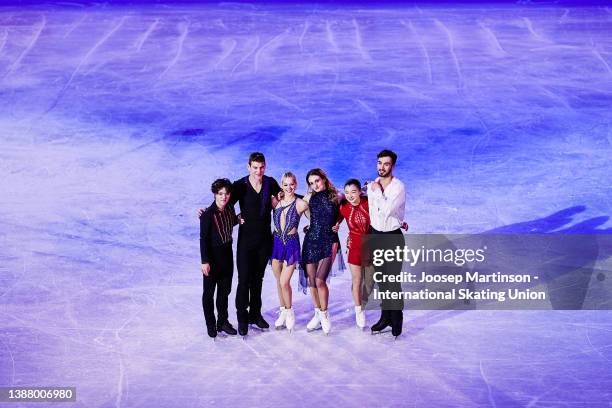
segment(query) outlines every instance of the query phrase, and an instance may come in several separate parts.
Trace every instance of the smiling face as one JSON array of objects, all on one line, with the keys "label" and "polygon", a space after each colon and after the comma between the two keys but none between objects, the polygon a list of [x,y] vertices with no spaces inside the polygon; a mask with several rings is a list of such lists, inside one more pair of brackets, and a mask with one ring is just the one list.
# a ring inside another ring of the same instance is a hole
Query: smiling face
[{"label": "smiling face", "polygon": [[262,179],[265,171],[265,166],[266,168],[265,162],[261,162],[253,161],[249,164],[248,165],[248,169],[250,176],[255,178],[256,179]]},{"label": "smiling face", "polygon": [[226,188],[221,188],[215,195],[215,204],[216,204],[218,208],[222,210],[229,201],[231,194],[232,193],[227,192]]},{"label": "smiling face", "polygon": [[381,177],[388,177],[392,175],[393,167],[392,158],[387,156],[383,156],[383,157],[378,158],[377,164],[377,168],[378,174]]},{"label": "smiling face", "polygon": [[288,195],[293,195],[297,187],[297,181],[292,177],[284,177],[282,180],[282,188],[285,194]]},{"label": "smiling face", "polygon": [[308,183],[310,188],[315,192],[319,192],[324,190],[325,188],[325,183],[322,177],[318,176],[320,175],[312,174],[308,179]]},{"label": "smiling face", "polygon": [[356,185],[351,184],[347,185],[346,185],[344,189],[345,197],[348,202],[353,205],[358,205],[360,201],[360,191],[357,187]]}]

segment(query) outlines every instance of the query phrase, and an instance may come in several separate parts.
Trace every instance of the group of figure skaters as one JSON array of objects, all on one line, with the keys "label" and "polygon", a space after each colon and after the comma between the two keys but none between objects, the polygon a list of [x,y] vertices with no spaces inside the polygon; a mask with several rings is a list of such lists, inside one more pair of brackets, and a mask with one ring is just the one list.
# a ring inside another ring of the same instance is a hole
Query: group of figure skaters
[{"label": "group of figure skaters", "polygon": [[[368,233],[393,238],[398,245],[403,245],[402,228],[407,229],[404,219],[406,188],[392,173],[398,157],[393,151],[383,150],[377,156],[377,179],[367,183],[366,195],[358,179],[349,179],[344,186],[344,194],[340,194],[323,170],[316,168],[307,172],[308,193],[304,196],[296,195],[297,179],[292,172],[282,174],[280,187],[275,179],[264,174],[266,166],[264,154],[257,152],[250,154],[248,161],[248,175],[232,183],[227,179],[216,179],[211,186],[215,201],[205,209],[200,209],[200,246],[203,287],[202,303],[208,335],[214,339],[219,331],[231,335],[247,336],[250,323],[263,330],[270,327],[261,314],[262,305],[261,294],[265,269],[270,260],[276,280],[280,308],[275,327],[293,330],[296,323],[292,297],[291,278],[299,265],[302,277],[309,287],[315,313],[306,326],[308,331],[320,329],[327,335],[332,326],[328,308],[329,294],[327,279],[340,244],[337,231],[342,221],[346,220],[348,228],[348,262],[352,277],[352,294],[355,307],[356,325],[362,329],[367,325],[362,297],[363,269],[369,262],[361,245]],[[401,335],[403,318],[403,301],[382,300],[380,320],[371,326],[372,334],[391,326],[394,337]],[[239,224],[236,260],[238,275],[236,298],[238,331],[228,321],[228,299],[231,289],[234,265],[232,246],[232,229]],[[298,228],[302,214],[310,220],[301,246],[299,238]],[[398,274],[402,266],[391,263],[385,267]],[[399,290],[397,285],[380,283],[381,289]],[[236,215],[234,207],[237,202],[240,207],[240,215]]]}]

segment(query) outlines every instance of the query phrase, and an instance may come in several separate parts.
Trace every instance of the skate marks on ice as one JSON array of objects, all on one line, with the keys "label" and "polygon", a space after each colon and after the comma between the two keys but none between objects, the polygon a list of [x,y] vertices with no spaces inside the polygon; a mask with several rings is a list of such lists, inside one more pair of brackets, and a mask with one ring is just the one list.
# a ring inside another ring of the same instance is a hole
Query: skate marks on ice
[{"label": "skate marks on ice", "polygon": [[180,58],[183,50],[184,43],[186,39],[189,32],[189,23],[185,22],[179,24],[178,29],[180,33],[177,43],[176,50],[174,56],[165,69],[160,74],[158,78],[161,79],[168,71],[174,67]]},{"label": "skate marks on ice", "polygon": [[136,42],[134,45],[136,49],[137,52],[140,52],[144,44],[147,40],[151,34],[155,30],[159,23],[160,19],[156,18],[147,29],[143,34]]},{"label": "skate marks on ice", "polygon": [[455,69],[457,76],[458,83],[457,86],[459,92],[463,92],[465,89],[465,84],[464,79],[461,68],[459,63],[459,59],[455,50],[455,43],[454,36],[445,24],[440,21],[439,19],[434,20],[437,27],[444,32],[447,38],[448,43],[448,47]]},{"label": "skate marks on ice", "polygon": [[90,58],[102,44],[103,44],[114,34],[122,27],[127,17],[123,16],[99,41],[95,43],[93,47],[80,59],[78,64],[63,87],[62,87],[57,96],[50,106],[45,110],[44,114],[47,114],[55,108],[60,101],[63,96],[72,83],[75,77],[80,71],[82,67],[88,62]]},{"label": "skate marks on ice", "polygon": [[428,50],[423,42],[421,37],[417,32],[411,20],[407,22],[401,21],[402,25],[408,28],[417,41],[419,48],[421,51],[425,60],[425,66],[427,75],[427,79],[429,84],[433,84],[432,68],[431,59]]},{"label": "skate marks on ice", "polygon": [[[34,48],[47,24],[47,19],[45,15],[43,15],[40,22],[34,27],[34,31],[31,38],[23,51],[19,55],[17,59],[10,65],[8,69],[3,76],[3,80],[7,81],[7,79],[12,73],[16,71],[24,59],[28,54]],[[8,34],[8,30],[4,31],[9,35]],[[6,42],[6,34],[4,40]]]}]

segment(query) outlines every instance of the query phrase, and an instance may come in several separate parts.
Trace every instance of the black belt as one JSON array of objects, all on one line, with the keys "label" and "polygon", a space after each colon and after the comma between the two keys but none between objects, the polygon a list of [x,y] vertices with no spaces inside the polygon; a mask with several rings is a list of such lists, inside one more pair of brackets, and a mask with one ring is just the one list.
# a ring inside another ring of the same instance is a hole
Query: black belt
[{"label": "black belt", "polygon": [[371,226],[370,225],[369,233],[374,234],[402,234],[402,233],[400,228],[390,231],[380,231],[375,229]]}]

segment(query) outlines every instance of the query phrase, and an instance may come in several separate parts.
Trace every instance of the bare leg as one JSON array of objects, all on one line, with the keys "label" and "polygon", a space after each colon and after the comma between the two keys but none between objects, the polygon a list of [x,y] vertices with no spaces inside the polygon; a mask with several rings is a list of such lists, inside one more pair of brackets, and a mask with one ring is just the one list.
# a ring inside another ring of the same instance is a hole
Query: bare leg
[{"label": "bare leg", "polygon": [[332,253],[331,257],[330,270],[334,263],[337,253],[339,249],[339,243],[335,242],[332,245]]},{"label": "bare leg", "polygon": [[282,271],[280,275],[280,284],[282,291],[282,296],[284,301],[283,303],[286,308],[292,308],[292,290],[290,282],[292,276],[296,266],[296,264],[291,265],[287,265],[284,262],[283,266]]},{"label": "bare leg", "polygon": [[354,265],[349,263],[349,267],[351,271],[352,277],[352,283],[351,287],[352,291],[352,294],[355,306],[361,306],[362,277],[362,269],[360,265]]},{"label": "bare leg", "polygon": [[286,306],[283,300],[283,295],[280,281],[281,279],[281,273],[283,265],[284,264],[275,259],[273,259],[272,262],[272,269],[276,279],[277,287],[277,292],[279,300],[279,305],[282,307],[286,307]]}]

